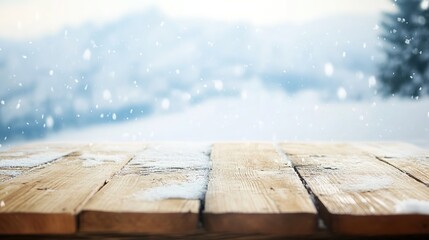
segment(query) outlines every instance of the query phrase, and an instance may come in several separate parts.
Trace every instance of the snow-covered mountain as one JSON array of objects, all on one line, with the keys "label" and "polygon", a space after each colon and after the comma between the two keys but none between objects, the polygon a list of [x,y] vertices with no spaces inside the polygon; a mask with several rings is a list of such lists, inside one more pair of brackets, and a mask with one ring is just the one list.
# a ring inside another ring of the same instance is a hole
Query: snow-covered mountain
[{"label": "snow-covered mountain", "polygon": [[253,82],[261,82],[264,87],[270,89],[280,89],[292,93],[308,89],[319,91],[328,100],[336,99],[338,88],[347,92],[347,96],[356,99],[371,95],[375,89],[368,89],[368,79],[374,72],[379,55],[377,49],[377,18],[365,16],[340,16],[300,25],[282,25],[271,27],[259,27],[243,24],[230,24],[219,22],[169,19],[154,9],[101,26],[87,25],[76,28],[67,28],[54,35],[30,41],[20,42],[4,39],[0,41],[0,137],[2,141],[14,138],[35,138],[44,136],[47,132],[69,127],[133,119],[170,111],[180,111],[188,106],[205,100],[209,98],[245,94],[247,85]]}]

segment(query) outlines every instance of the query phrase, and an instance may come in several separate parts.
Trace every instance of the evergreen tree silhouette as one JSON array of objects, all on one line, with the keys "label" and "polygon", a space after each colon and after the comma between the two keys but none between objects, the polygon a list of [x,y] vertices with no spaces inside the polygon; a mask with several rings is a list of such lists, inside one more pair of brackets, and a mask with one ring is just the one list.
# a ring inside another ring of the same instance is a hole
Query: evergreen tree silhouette
[{"label": "evergreen tree silhouette", "polygon": [[398,10],[392,13],[384,13],[383,20],[381,24],[383,29],[381,37],[384,41],[383,48],[385,55],[384,61],[379,67],[379,72],[378,76],[379,80],[382,84],[382,91],[386,94],[396,94],[415,97],[429,93],[429,11],[427,7],[427,0],[391,0]]}]

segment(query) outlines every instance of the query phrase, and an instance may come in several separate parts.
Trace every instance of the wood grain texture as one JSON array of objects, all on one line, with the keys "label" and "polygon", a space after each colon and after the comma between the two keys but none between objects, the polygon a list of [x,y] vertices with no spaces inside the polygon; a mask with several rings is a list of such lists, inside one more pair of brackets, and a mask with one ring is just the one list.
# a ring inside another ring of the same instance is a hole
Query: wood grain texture
[{"label": "wood grain texture", "polygon": [[[322,155],[315,154],[313,144],[306,144],[293,151],[293,144],[283,143],[282,147],[296,166],[297,171],[306,182],[321,206],[320,213],[328,225],[329,229],[335,234],[354,235],[383,235],[406,234],[429,234],[429,215],[413,213],[398,212],[398,207],[403,201],[412,200],[418,200],[429,203],[429,189],[397,169],[365,153],[357,153],[349,155],[343,154],[344,148],[349,148],[349,146],[326,144]],[[316,148],[323,148],[319,144]],[[308,155],[304,154],[308,148]],[[294,154],[299,151],[299,155]],[[335,150],[337,147],[339,153]]]},{"label": "wood grain texture", "polygon": [[366,154],[356,147],[350,144],[346,143],[339,143],[313,142],[309,143],[303,142],[289,142],[286,144],[280,144],[282,149],[288,154],[298,156],[302,155],[307,156],[314,156],[316,157],[326,155],[333,155],[342,156],[361,155]]},{"label": "wood grain texture", "polygon": [[214,145],[212,149],[212,169],[210,175],[208,189],[206,196],[204,215],[204,223],[207,230],[211,232],[242,233],[253,234],[259,233],[266,234],[303,235],[314,233],[316,226],[316,211],[309,196],[293,168],[289,166],[287,161],[277,151],[272,144],[258,143],[220,143]]},{"label": "wood grain texture", "polygon": [[[106,144],[88,146],[75,153],[62,158],[51,164],[4,182],[0,184],[0,200],[4,203],[0,210],[0,234],[63,234],[76,232],[77,224],[76,215],[91,196],[117,171],[132,158],[133,154],[129,149],[125,152],[112,150],[114,146]],[[136,149],[142,148],[136,145]]]},{"label": "wood grain texture", "polygon": [[20,175],[45,164],[48,164],[66,155],[74,152],[78,148],[84,145],[75,143],[71,144],[45,143],[34,143],[32,144],[28,144],[11,148],[6,151],[0,151],[0,182],[5,181],[12,178]]},{"label": "wood grain texture", "polygon": [[423,183],[429,186],[429,150],[417,147],[413,145],[405,143],[360,143],[354,145],[366,152],[375,156],[379,159],[409,174]]},{"label": "wood grain texture", "polygon": [[[198,216],[200,205],[199,196],[190,194],[194,188],[201,188],[196,190],[203,191],[208,177],[209,159],[207,146],[175,144],[150,144],[148,149],[139,154],[119,173],[86,204],[80,217],[80,231],[88,233],[102,233],[111,232],[165,234],[180,233],[191,233],[197,231],[198,225]],[[197,184],[201,181],[202,185]],[[195,181],[197,185],[193,186]]]},{"label": "wood grain texture", "polygon": [[388,158],[397,157],[412,157],[429,156],[429,149],[424,149],[408,143],[398,142],[360,142],[356,143],[349,144],[359,149],[364,152],[366,152],[379,157],[384,157]]}]

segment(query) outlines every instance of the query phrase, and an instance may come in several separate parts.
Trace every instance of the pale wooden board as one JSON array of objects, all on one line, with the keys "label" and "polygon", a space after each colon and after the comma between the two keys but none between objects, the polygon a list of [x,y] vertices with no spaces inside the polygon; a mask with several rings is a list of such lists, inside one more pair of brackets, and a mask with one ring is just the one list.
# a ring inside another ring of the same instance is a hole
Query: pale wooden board
[{"label": "pale wooden board", "polygon": [[75,144],[41,143],[33,143],[14,147],[5,151],[0,151],[0,182],[7,180],[27,172],[33,169],[42,165],[50,163],[68,154],[70,154],[78,148],[83,146],[83,144]]},{"label": "pale wooden board", "polygon": [[210,175],[208,189],[206,196],[204,215],[204,223],[207,230],[211,232],[242,233],[253,234],[257,233],[268,234],[303,235],[314,233],[317,221],[315,208],[305,188],[294,170],[276,150],[272,144],[264,143],[220,143],[214,145],[212,149],[212,168]]},{"label": "pale wooden board", "polygon": [[412,157],[429,156],[429,149],[421,148],[408,143],[398,142],[365,142],[363,143],[360,142],[356,143],[349,144],[363,151],[379,157],[393,158],[394,157]]},{"label": "pale wooden board", "polygon": [[[197,231],[200,201],[197,197],[189,199],[181,197],[180,191],[193,181],[207,181],[209,168],[208,159],[208,146],[197,146],[186,144],[150,144],[147,149],[139,154],[119,173],[86,204],[80,216],[80,231],[94,233],[122,232],[123,233],[149,233],[154,234],[191,233]],[[166,190],[179,195],[171,199],[164,195]],[[150,197],[149,192],[161,194],[159,198]],[[201,188],[205,189],[205,182]]]},{"label": "pale wooden board", "polygon": [[301,155],[310,156],[308,155],[315,156],[332,155],[334,154],[339,156],[346,155],[348,156],[353,155],[363,155],[364,152],[352,145],[347,143],[340,143],[332,142],[334,143],[318,142],[310,142],[312,143],[304,142],[289,142],[286,144],[281,144],[282,149],[291,155]]},{"label": "pale wooden board", "polygon": [[405,143],[360,143],[354,145],[366,152],[375,156],[381,160],[386,162],[409,174],[423,183],[429,186],[429,150],[417,147],[413,145]]},{"label": "pale wooden board", "polygon": [[[133,156],[132,151],[121,152],[114,150],[114,146],[106,144],[85,147],[76,152],[54,162],[25,174],[16,177],[0,184],[0,200],[5,204],[0,209],[0,234],[63,234],[76,232],[77,224],[77,219],[76,215],[87,201],[115,172],[120,170]],[[143,147],[135,145],[134,152]],[[132,148],[127,144],[128,150]]]},{"label": "pale wooden board", "polygon": [[[342,154],[348,146],[331,144],[326,144],[326,149],[319,144],[315,147],[323,149],[323,155],[317,155],[312,144],[304,144],[293,150],[295,144],[283,143],[282,147],[294,164],[296,163],[296,168],[316,197],[321,206],[320,212],[329,227],[335,234],[354,235],[381,235],[404,234],[429,234],[429,215],[422,215],[411,213],[405,214],[396,212],[396,207],[401,201],[413,199],[429,202],[429,189],[397,169],[365,153],[361,154],[357,153],[349,155]],[[335,149],[338,148],[339,155]],[[296,153],[300,155],[289,153]]]}]

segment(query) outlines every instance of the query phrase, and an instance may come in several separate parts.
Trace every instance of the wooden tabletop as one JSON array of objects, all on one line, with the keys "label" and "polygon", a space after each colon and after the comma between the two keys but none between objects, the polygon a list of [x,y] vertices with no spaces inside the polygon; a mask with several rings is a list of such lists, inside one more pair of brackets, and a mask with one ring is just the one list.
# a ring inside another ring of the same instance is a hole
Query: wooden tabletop
[{"label": "wooden tabletop", "polygon": [[307,143],[283,142],[276,144],[264,142],[232,142],[207,144],[183,143],[38,143],[15,147],[0,153],[0,238],[63,236],[72,238],[137,237],[167,238],[173,237],[223,239],[230,238],[262,239],[267,238],[306,238],[415,237],[424,239],[429,237],[429,151],[406,143]]}]

